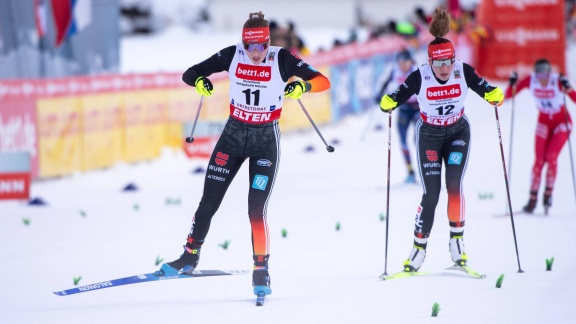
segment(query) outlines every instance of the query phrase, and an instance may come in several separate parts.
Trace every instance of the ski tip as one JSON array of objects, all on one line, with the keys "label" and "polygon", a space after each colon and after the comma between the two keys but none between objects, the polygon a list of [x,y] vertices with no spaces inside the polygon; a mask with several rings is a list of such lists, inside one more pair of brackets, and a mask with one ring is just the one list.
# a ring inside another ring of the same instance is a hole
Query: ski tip
[{"label": "ski tip", "polygon": [[60,291],[58,292],[54,292],[52,293],[58,296],[65,296],[66,294]]}]

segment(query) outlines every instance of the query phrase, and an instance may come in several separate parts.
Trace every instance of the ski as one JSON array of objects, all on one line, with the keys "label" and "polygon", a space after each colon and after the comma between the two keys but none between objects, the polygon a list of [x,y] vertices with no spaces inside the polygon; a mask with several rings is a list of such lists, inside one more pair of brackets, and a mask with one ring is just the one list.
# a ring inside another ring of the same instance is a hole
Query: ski
[{"label": "ski", "polygon": [[[418,276],[433,275],[445,275],[448,273],[444,271],[426,271],[422,272],[418,271],[399,271],[401,272],[394,273],[390,275],[381,275],[379,278],[383,280],[389,280],[403,278]],[[452,266],[445,269],[446,270],[454,270],[459,271],[465,274],[471,278],[482,279],[486,277],[486,275],[478,273],[478,272],[468,266],[460,266],[456,264]]]},{"label": "ski", "polygon": [[[513,212],[514,216],[522,215],[529,216],[543,217],[548,216],[547,210],[545,214],[539,213],[534,213],[536,212],[529,213],[522,210],[518,210]],[[501,218],[506,217],[510,217],[510,215],[507,211],[506,213],[500,214],[495,214],[494,217]]]},{"label": "ski", "polygon": [[264,305],[265,297],[265,293],[262,291],[258,293],[256,301],[256,306],[262,306]]},{"label": "ski", "polygon": [[390,280],[399,278],[403,278],[417,276],[427,275],[431,274],[431,272],[427,272],[409,271],[404,271],[404,270],[399,272],[388,275],[381,275],[379,278],[383,280]]},{"label": "ski", "polygon": [[196,270],[190,275],[186,274],[182,274],[167,276],[160,272],[141,274],[133,276],[110,280],[59,291],[53,292],[56,296],[65,296],[80,293],[96,290],[120,286],[132,284],[163,280],[183,279],[190,278],[214,276],[235,275],[246,274],[250,272],[249,270],[232,270],[228,271],[222,270]]},{"label": "ski", "polygon": [[466,265],[462,266],[455,264],[452,266],[447,268],[446,270],[453,270],[460,271],[474,278],[481,279],[485,278],[486,276],[485,274],[481,274],[476,271],[468,266]]}]

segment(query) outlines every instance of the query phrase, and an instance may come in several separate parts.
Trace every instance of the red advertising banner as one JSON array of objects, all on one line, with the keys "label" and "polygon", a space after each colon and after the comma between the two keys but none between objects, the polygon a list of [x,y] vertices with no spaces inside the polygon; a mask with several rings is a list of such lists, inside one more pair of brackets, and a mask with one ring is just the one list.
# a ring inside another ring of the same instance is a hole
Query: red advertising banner
[{"label": "red advertising banner", "polygon": [[479,23],[486,27],[490,34],[490,38],[477,46],[478,59],[477,70],[485,77],[493,79],[506,80],[512,71],[518,72],[521,77],[531,73],[534,62],[538,59],[546,58],[551,62],[555,71],[560,72],[566,72],[566,43],[564,11],[564,0],[484,0],[479,7],[477,17]]},{"label": "red advertising banner", "polygon": [[190,143],[183,141],[184,145],[184,150],[186,154],[189,158],[210,158],[212,151],[216,144],[218,140],[218,136],[211,136],[207,137],[194,137],[194,142]]},{"label": "red advertising banner", "polygon": [[0,173],[0,200],[7,199],[28,199],[30,190],[30,173]]}]

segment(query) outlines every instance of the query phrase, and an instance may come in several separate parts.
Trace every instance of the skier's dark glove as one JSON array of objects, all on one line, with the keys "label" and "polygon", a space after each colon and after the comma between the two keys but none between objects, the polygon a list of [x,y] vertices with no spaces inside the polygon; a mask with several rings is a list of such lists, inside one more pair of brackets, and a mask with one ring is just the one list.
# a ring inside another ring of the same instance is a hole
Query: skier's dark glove
[{"label": "skier's dark glove", "polygon": [[516,72],[512,72],[509,77],[509,83],[510,87],[512,87],[516,84],[518,80],[518,76]]},{"label": "skier's dark glove", "polygon": [[565,90],[571,88],[571,86],[568,79],[565,75],[560,75],[559,81]]}]

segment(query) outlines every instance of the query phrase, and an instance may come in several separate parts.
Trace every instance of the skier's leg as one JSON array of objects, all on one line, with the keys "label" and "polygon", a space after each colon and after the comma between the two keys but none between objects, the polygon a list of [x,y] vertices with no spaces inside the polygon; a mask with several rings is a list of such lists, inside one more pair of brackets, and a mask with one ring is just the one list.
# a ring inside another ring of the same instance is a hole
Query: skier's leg
[{"label": "skier's leg", "polygon": [[280,159],[280,146],[279,148],[280,135],[278,127],[278,123],[274,123],[270,126],[256,129],[249,134],[254,136],[258,139],[250,142],[256,144],[249,149],[250,161],[249,169],[250,185],[248,197],[248,211],[252,232],[252,238],[254,265],[253,278],[254,294],[263,293],[267,295],[271,293],[270,282],[270,276],[268,270],[268,260],[270,255],[269,248],[269,234],[267,220],[267,209],[278,170]]},{"label": "skier's leg", "polygon": [[465,221],[465,200],[463,186],[463,181],[465,174],[467,163],[471,145],[470,130],[466,117],[454,127],[459,127],[450,138],[442,153],[446,167],[445,178],[448,197],[447,211],[450,229],[449,249],[451,253],[452,260],[458,264],[465,265],[467,258],[464,248],[463,238]]},{"label": "skier's leg", "polygon": [[544,123],[538,122],[536,129],[535,144],[535,158],[534,163],[532,168],[530,188],[530,196],[527,205],[522,209],[526,212],[530,213],[536,208],[537,194],[540,186],[542,169],[544,165],[545,161],[545,156],[546,148],[548,144],[549,136],[549,127]]},{"label": "skier's leg", "polygon": [[414,244],[408,258],[404,263],[404,267],[405,271],[414,271],[420,268],[425,258],[427,242],[434,220],[435,209],[438,203],[440,193],[441,183],[442,157],[441,152],[444,140],[443,138],[439,138],[435,131],[421,121],[416,124],[417,142],[418,148],[416,157],[419,166],[420,178],[422,179],[423,193],[421,202],[417,209],[415,221],[414,237]]},{"label": "skier's leg", "polygon": [[552,133],[552,135],[545,152],[545,159],[547,166],[547,170],[545,182],[545,187],[543,203],[545,207],[550,207],[552,203],[552,194],[557,173],[557,163],[558,157],[563,147],[568,140],[569,133],[564,122],[556,127]]},{"label": "skier's leg", "polygon": [[196,267],[199,261],[201,247],[208,232],[211,220],[219,207],[228,188],[245,159],[243,156],[233,156],[227,153],[228,151],[226,141],[221,138],[214,149],[210,159],[205,179],[203,195],[192,220],[191,228],[184,246],[184,251],[180,257],[174,261],[163,264],[161,269],[167,275],[173,275],[181,271],[185,273],[191,273]]}]

